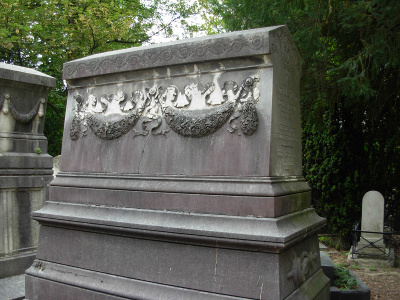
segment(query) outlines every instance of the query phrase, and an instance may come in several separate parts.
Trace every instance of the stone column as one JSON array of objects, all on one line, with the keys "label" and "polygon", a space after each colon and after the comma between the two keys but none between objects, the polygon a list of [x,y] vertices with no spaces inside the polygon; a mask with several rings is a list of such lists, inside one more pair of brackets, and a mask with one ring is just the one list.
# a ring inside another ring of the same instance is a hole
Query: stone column
[{"label": "stone column", "polygon": [[329,281],[323,274],[320,264],[317,231],[326,223],[310,207],[310,189],[302,176],[299,84],[301,72],[301,59],[286,26],[277,26],[104,53],[65,63],[63,75],[68,85],[68,99],[60,171],[50,187],[50,201],[33,216],[42,224],[37,260],[27,272],[26,294],[29,299],[50,299],[66,295],[74,299],[329,299]]},{"label": "stone column", "polygon": [[48,92],[55,86],[55,78],[46,75],[31,69],[0,63],[0,278],[21,274],[33,263],[37,246],[39,231],[39,224],[31,219],[31,212],[37,210],[42,207],[48,194],[47,184],[52,180],[52,157],[47,154],[47,140],[43,134],[44,120]]}]

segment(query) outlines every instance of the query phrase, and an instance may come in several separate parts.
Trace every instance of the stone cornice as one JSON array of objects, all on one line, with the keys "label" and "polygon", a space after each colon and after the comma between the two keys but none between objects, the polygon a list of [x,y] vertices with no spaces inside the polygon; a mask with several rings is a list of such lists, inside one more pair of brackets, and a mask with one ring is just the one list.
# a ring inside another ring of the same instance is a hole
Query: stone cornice
[{"label": "stone cornice", "polygon": [[222,34],[198,38],[188,39],[166,43],[126,49],[97,54],[65,63],[63,69],[63,80],[73,79],[134,70],[145,69],[167,65],[173,65],[239,57],[270,54],[270,32],[277,30],[287,29],[286,26],[276,26]]},{"label": "stone cornice", "polygon": [[56,84],[56,79],[43,73],[29,68],[13,65],[2,63],[0,63],[0,79],[12,81],[22,82],[32,84],[53,88]]}]

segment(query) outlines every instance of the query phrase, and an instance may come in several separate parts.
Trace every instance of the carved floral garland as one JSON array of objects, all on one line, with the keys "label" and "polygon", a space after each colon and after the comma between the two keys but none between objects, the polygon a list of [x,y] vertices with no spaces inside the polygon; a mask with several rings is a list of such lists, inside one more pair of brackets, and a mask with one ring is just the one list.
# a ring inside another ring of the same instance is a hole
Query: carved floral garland
[{"label": "carved floral garland", "polygon": [[167,107],[164,112],[165,120],[172,130],[181,135],[193,137],[202,137],[214,132],[225,124],[228,119],[233,113],[235,109],[234,103],[228,102],[218,107],[204,111],[205,110],[195,110],[188,112],[181,112],[178,110],[171,107]]},{"label": "carved floral garland", "polygon": [[140,117],[136,110],[120,120],[113,122],[103,121],[94,114],[89,114],[87,118],[88,124],[93,133],[97,136],[103,139],[109,140],[117,138],[125,134],[133,128],[136,124]]},{"label": "carved floral garland", "polygon": [[30,112],[23,114],[25,113],[20,113],[15,107],[12,102],[10,98],[11,98],[9,94],[5,94],[4,98],[0,99],[0,108],[4,114],[8,114],[9,111],[12,116],[17,122],[25,124],[28,123],[34,119],[37,114],[40,118],[44,116],[44,106],[45,100],[44,98],[40,98],[33,108],[32,108]]},{"label": "carved floral garland", "polygon": [[[260,80],[256,76],[246,78],[240,87],[236,82],[228,81],[219,90],[219,94],[214,95],[217,88],[213,82],[203,85],[192,84],[185,86],[184,93],[180,93],[177,87],[172,85],[167,87],[162,94],[163,88],[158,86],[146,89],[145,93],[138,91],[132,92],[132,96],[129,100],[125,92],[119,92],[114,95],[101,95],[99,100],[96,95],[91,94],[86,101],[79,95],[75,96],[75,114],[70,127],[70,139],[76,140],[87,135],[88,127],[99,138],[109,140],[118,138],[127,133],[141,120],[142,131],[134,131],[135,135],[162,134],[166,135],[170,129],[154,132],[161,127],[164,122],[175,132],[183,136],[199,138],[211,134],[228,122],[228,131],[232,133],[237,132],[238,128],[233,122],[240,117],[240,130],[246,135],[251,135],[256,131],[258,124],[258,117],[256,105],[260,94],[255,85]],[[194,100],[203,102],[204,109],[188,109]]]}]

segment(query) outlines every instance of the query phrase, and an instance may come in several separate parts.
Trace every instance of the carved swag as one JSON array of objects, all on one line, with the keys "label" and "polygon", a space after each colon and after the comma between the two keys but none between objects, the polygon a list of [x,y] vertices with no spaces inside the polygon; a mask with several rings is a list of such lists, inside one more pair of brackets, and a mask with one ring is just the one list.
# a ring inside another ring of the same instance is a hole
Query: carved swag
[{"label": "carved swag", "polygon": [[[256,105],[259,99],[260,93],[256,85],[259,80],[258,76],[246,78],[240,86],[234,81],[227,81],[221,88],[212,83],[198,85],[193,83],[185,86],[182,94],[175,85],[171,85],[164,89],[160,86],[145,89],[145,91],[134,91],[129,99],[126,93],[121,91],[115,94],[104,94],[100,96],[91,93],[86,100],[80,95],[74,96],[75,104],[75,112],[70,129],[70,139],[75,140],[86,136],[89,128],[99,138],[109,140],[118,138],[132,130],[134,131],[134,136],[151,134],[156,135],[161,134],[166,135],[171,129],[179,135],[198,138],[209,135],[228,123],[228,132],[233,133],[251,135],[256,131],[258,124],[258,117]],[[200,109],[190,109],[194,102],[204,107]],[[239,127],[235,121],[240,118]],[[137,130],[133,129],[139,122]]]}]

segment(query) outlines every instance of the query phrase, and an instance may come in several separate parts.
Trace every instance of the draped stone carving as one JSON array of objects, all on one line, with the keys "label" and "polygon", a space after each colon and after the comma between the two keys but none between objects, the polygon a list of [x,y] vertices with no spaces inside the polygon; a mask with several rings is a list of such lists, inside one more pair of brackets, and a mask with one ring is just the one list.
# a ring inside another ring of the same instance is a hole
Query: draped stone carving
[{"label": "draped stone carving", "polygon": [[[165,90],[162,86],[147,88],[143,91],[135,90],[129,100],[125,92],[121,91],[115,94],[104,94],[100,96],[95,94],[89,94],[86,100],[80,95],[75,95],[75,114],[70,129],[70,139],[76,140],[87,135],[88,127],[99,138],[109,140],[118,138],[132,130],[141,118],[143,131],[135,131],[134,136],[141,135],[146,135],[150,132],[156,134],[154,130],[158,129],[164,121],[174,132],[184,136],[198,138],[211,134],[228,122],[228,129],[230,133],[238,132],[238,128],[233,122],[240,117],[240,130],[246,135],[251,135],[256,131],[258,123],[257,105],[260,95],[257,85],[259,78],[255,76],[244,79],[240,87],[235,81],[227,81],[220,87],[213,83],[201,84],[193,83],[185,86],[182,93],[175,85],[166,86]],[[203,109],[190,109],[194,100]],[[146,130],[146,124],[153,122],[151,130]],[[161,132],[164,136],[170,130]]]}]

